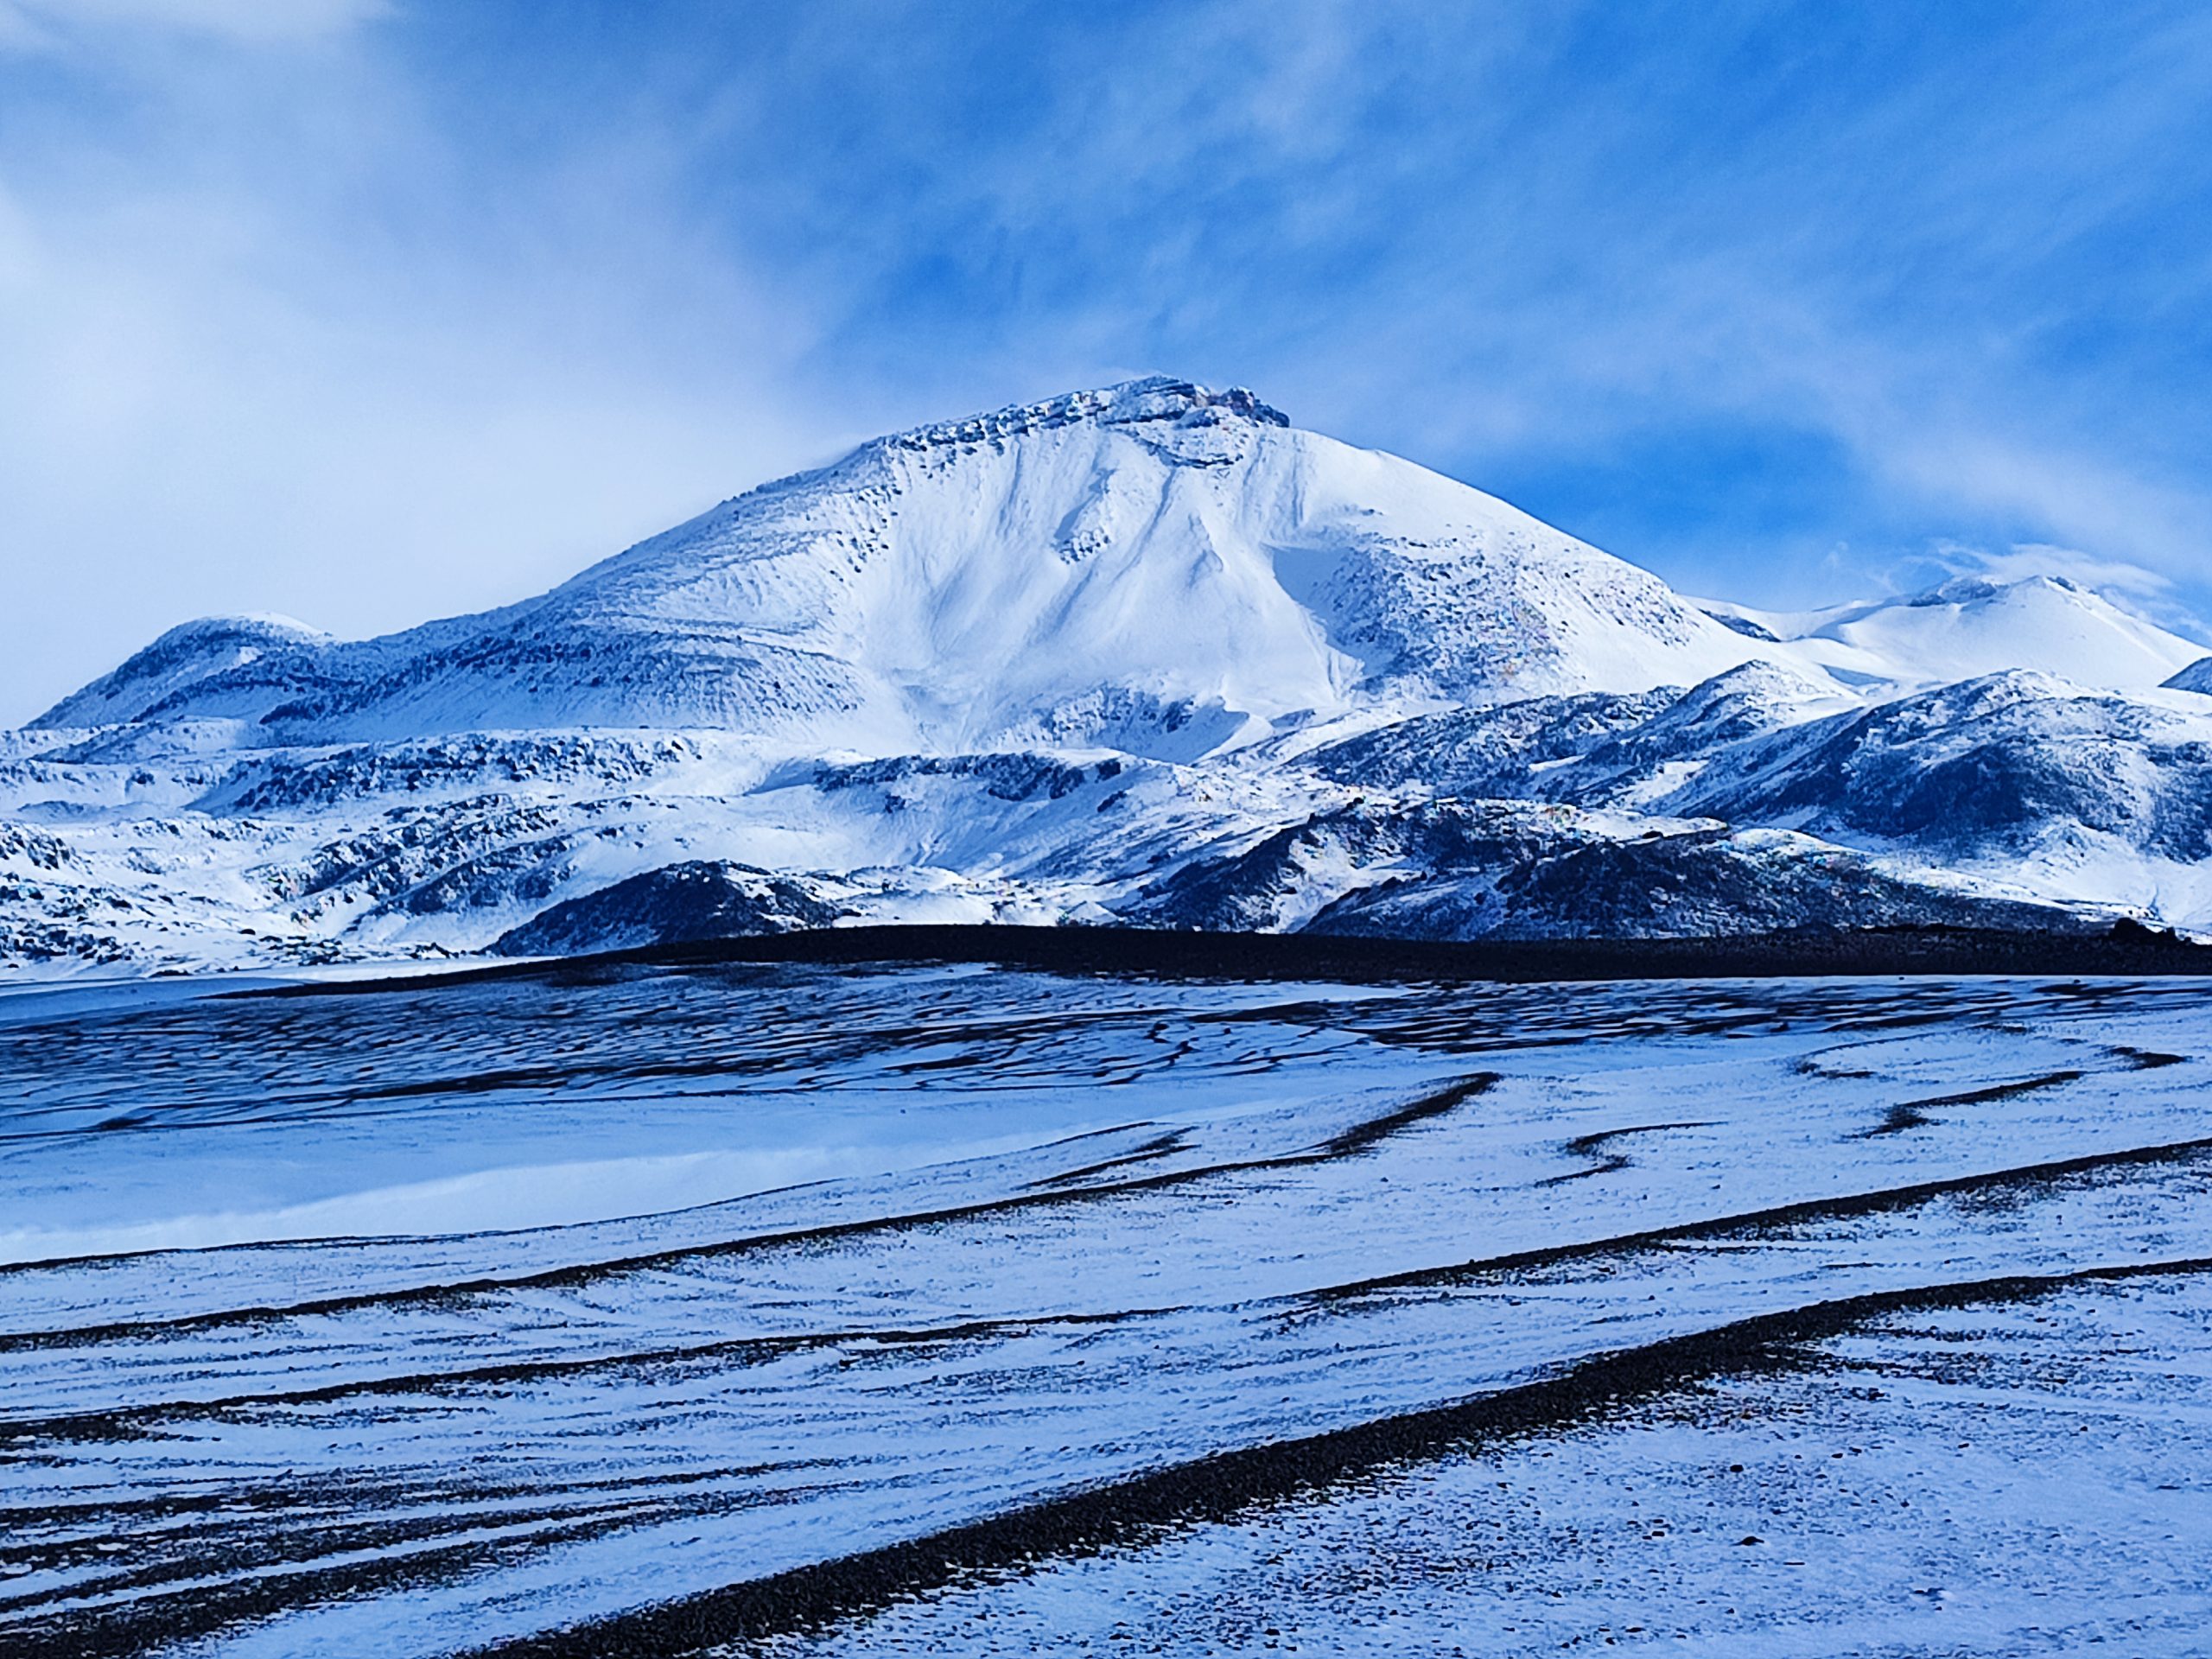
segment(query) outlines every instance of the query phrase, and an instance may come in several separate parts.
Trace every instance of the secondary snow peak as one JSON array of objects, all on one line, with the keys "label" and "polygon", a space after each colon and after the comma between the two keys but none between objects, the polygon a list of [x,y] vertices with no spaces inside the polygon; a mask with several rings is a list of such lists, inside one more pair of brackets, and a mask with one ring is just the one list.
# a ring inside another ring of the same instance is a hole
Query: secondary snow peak
[{"label": "secondary snow peak", "polygon": [[79,690],[30,723],[33,729],[93,727],[162,718],[180,698],[189,701],[194,689],[212,679],[263,665],[264,677],[276,664],[321,650],[330,643],[330,636],[289,618],[270,613],[205,617],[172,627],[111,672]]}]

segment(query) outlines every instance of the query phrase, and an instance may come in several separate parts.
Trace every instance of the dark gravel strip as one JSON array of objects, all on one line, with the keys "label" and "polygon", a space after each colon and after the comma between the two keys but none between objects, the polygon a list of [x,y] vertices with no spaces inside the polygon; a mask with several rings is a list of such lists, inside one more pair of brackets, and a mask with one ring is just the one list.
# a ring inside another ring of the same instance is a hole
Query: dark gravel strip
[{"label": "dark gravel strip", "polygon": [[216,1585],[153,1591],[102,1605],[10,1619],[0,1625],[0,1649],[11,1659],[131,1659],[317,1603],[394,1593],[435,1586],[479,1569],[610,1530],[603,1522],[584,1521],[537,1529],[523,1536],[469,1541],[405,1554],[265,1573]]},{"label": "dark gravel strip", "polygon": [[325,996],[413,991],[462,982],[541,976],[632,966],[682,967],[738,962],[829,964],[982,963],[1066,973],[1248,981],[1322,979],[1367,982],[1408,980],[1539,982],[1852,976],[2153,976],[2212,974],[2212,949],[2126,920],[2103,931],[2031,932],[1934,926],[1794,931],[1732,938],[1459,942],[1311,935],[1178,931],[1120,927],[912,925],[820,929],[592,954],[557,961],[490,964],[435,975],[321,982],[229,993],[240,997]]},{"label": "dark gravel strip", "polygon": [[788,1355],[865,1344],[917,1347],[974,1342],[1058,1328],[1103,1325],[1166,1315],[1179,1310],[1165,1306],[1034,1317],[978,1319],[934,1327],[855,1329],[741,1338],[650,1350],[625,1350],[554,1359],[509,1362],[441,1371],[371,1376],[297,1389],[241,1394],[200,1400],[159,1401],[128,1407],[0,1421],[0,1445],[14,1449],[59,1438],[79,1442],[144,1438],[161,1424],[238,1411],[294,1408],[362,1398],[446,1393],[469,1389],[499,1389],[605,1370],[668,1369],[713,1360],[762,1364]]},{"label": "dark gravel strip", "polygon": [[1740,1234],[1770,1232],[1811,1223],[1891,1212],[1948,1197],[1991,1191],[2033,1191],[2110,1171],[2166,1163],[2190,1163],[2212,1155],[2212,1136],[2155,1146],[2120,1150],[1834,1198],[1802,1200],[1722,1218],[1688,1222],[1607,1237],[1377,1276],[1308,1292],[1314,1300],[1327,1300],[1459,1284],[1495,1275],[1544,1268],[1562,1263]]}]

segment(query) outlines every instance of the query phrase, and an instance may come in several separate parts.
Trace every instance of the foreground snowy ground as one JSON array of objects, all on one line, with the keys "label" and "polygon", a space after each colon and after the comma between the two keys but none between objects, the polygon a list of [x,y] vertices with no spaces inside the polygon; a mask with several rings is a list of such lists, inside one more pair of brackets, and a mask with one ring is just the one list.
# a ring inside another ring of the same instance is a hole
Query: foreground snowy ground
[{"label": "foreground snowy ground", "polygon": [[1710,1654],[2199,1652],[2212,1617],[2212,1118],[2202,982],[1866,981],[1545,986],[1260,986],[942,970],[605,969],[348,994],[219,996],[175,985],[0,997],[0,1649],[12,1656],[1012,1651],[1560,1652],[1650,1642]]}]

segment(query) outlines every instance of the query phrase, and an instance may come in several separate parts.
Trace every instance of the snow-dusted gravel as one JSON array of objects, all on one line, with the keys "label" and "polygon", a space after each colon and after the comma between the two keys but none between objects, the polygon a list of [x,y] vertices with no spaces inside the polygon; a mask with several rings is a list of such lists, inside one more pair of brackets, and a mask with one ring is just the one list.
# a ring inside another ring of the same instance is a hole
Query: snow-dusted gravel
[{"label": "snow-dusted gravel", "polygon": [[1328,1494],[1126,1548],[938,1591],[832,1635],[767,1643],[776,1655],[1095,1652],[1534,1655],[1622,1649],[1798,1659],[1846,1654],[2202,1654],[2212,1613],[2203,1554],[2212,1525],[2212,1276],[2092,1283],[2027,1305],[1889,1315],[1808,1352],[1801,1370],[1747,1380],[1722,1376],[1563,1434],[1539,1434],[1382,1472]]},{"label": "snow-dusted gravel", "polygon": [[941,969],[601,968],[346,995],[202,997],[171,986],[0,1000],[0,1646],[10,1655],[795,1651],[1554,1651],[1686,1637],[1700,1653],[2189,1651],[2205,1625],[2212,1261],[2212,1028],[2193,982],[1886,980],[1557,985],[1280,986]]}]

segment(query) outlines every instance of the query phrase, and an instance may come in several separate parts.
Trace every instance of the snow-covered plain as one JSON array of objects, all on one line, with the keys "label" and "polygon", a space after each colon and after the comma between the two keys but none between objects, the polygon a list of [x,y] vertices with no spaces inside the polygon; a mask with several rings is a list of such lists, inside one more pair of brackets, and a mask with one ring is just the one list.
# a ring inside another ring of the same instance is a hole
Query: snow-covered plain
[{"label": "snow-covered plain", "polygon": [[0,1649],[20,1656],[1068,1650],[1548,1653],[1649,1641],[1741,1654],[2201,1651],[2212,1497],[2203,1478],[2212,1351],[2212,1112],[2202,982],[2024,980],[1269,985],[958,969],[606,967],[245,997],[198,982],[0,997],[0,1141],[10,1191],[0,1286]]}]

